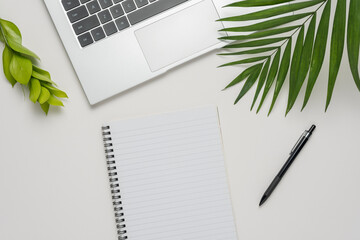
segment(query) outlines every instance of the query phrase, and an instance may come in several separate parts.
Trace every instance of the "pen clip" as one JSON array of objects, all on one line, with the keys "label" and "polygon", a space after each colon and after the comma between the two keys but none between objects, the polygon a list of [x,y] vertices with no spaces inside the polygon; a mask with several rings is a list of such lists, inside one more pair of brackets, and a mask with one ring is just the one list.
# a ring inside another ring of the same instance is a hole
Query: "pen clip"
[{"label": "pen clip", "polygon": [[304,131],[297,141],[294,146],[291,150],[290,154],[292,154],[302,139],[304,137],[305,137],[308,132],[309,131]]}]

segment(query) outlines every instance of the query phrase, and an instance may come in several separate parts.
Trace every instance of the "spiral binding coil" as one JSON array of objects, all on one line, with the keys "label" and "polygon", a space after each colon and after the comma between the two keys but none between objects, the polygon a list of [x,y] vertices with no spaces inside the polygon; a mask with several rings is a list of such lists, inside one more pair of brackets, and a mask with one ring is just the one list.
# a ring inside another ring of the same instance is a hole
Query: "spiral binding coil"
[{"label": "spiral binding coil", "polygon": [[108,173],[113,203],[114,208],[116,225],[118,237],[118,240],[124,240],[129,238],[126,235],[127,231],[124,229],[126,228],[125,221],[122,204],[119,185],[117,175],[114,156],[113,144],[111,143],[112,139],[110,136],[111,134],[109,125],[102,127],[103,134],[103,138],[105,150]]}]

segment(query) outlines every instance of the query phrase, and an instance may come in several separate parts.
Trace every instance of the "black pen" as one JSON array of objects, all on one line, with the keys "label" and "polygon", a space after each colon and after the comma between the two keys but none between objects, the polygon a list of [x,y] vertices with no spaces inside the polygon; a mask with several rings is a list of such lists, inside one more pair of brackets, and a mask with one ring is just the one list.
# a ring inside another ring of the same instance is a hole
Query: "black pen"
[{"label": "black pen", "polygon": [[300,137],[293,148],[290,153],[290,156],[279,172],[274,179],[263,195],[259,204],[260,207],[266,200],[267,200],[282,178],[295,159],[298,154],[304,146],[310,137],[312,133],[316,127],[315,125],[312,125],[309,130],[305,130],[305,131]]}]

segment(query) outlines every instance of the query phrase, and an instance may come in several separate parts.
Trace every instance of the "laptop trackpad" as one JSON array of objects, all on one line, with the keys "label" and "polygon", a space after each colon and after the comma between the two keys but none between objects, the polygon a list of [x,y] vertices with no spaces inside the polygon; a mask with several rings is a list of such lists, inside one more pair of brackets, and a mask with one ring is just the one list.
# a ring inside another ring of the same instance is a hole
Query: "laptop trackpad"
[{"label": "laptop trackpad", "polygon": [[147,61],[150,67],[151,71],[156,71],[164,67],[174,63],[199,52],[220,42],[216,39],[219,37],[218,30],[222,28],[221,22],[215,22],[219,17],[213,4],[212,0],[205,0],[158,21],[136,31],[135,34],[141,47]]}]

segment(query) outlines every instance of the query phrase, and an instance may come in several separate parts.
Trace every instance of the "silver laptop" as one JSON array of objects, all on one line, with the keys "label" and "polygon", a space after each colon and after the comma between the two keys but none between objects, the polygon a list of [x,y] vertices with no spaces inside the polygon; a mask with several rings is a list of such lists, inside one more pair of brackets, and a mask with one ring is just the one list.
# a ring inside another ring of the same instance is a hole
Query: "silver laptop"
[{"label": "silver laptop", "polygon": [[235,0],[44,0],[87,96],[90,104],[95,104],[116,94],[126,90],[155,77],[178,65],[223,45],[217,38],[220,36],[219,29],[223,28],[222,22],[215,22],[230,9],[221,7]]}]

